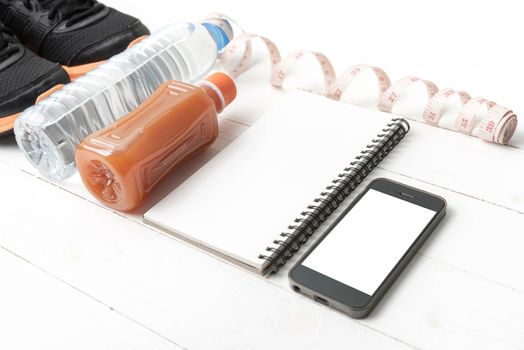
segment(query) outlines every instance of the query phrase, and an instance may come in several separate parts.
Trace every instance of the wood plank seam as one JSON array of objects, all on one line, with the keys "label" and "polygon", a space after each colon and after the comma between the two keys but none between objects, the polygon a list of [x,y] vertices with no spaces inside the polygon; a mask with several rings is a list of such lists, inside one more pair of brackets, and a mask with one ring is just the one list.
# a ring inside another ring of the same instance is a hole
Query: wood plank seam
[{"label": "wood plank seam", "polygon": [[458,195],[467,197],[484,203],[490,205],[507,210],[514,212],[521,215],[524,215],[524,212],[493,202],[480,198],[474,196],[463,192],[452,189],[436,184],[405,174],[384,168],[380,166],[375,167],[380,170],[394,174],[413,180],[439,188],[453,193]]}]

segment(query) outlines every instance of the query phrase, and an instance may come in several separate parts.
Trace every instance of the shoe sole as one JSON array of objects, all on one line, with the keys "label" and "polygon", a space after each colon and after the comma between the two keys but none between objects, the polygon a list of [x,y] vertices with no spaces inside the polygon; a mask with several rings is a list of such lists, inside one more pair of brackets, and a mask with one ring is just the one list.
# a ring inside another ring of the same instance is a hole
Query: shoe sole
[{"label": "shoe sole", "polygon": [[[72,81],[94,69],[106,61],[100,61],[93,63],[75,66],[62,66],[69,76]],[[12,132],[16,118],[22,113],[20,112],[9,116],[0,118],[0,136],[8,134]],[[49,90],[38,96],[35,102],[35,104],[46,98],[56,91],[60,89],[64,85],[60,84],[53,87]],[[147,35],[138,38],[132,41],[127,47],[130,48],[138,43],[147,37]]]},{"label": "shoe sole", "polygon": [[21,113],[18,113],[10,116],[2,117],[0,120],[0,136],[8,134],[13,130],[14,123],[16,119],[19,115]]},{"label": "shoe sole", "polygon": [[[0,136],[2,135],[9,134],[13,129],[16,118],[22,113],[20,112],[13,115],[0,118]],[[49,96],[56,91],[60,89],[65,85],[59,84],[53,87],[47,91],[38,96],[35,102],[36,105],[38,103]]]},{"label": "shoe sole", "polygon": [[[105,61],[96,62],[82,65],[74,66],[62,66],[63,68],[68,74],[72,82],[76,79],[92,70],[101,64],[105,62]],[[147,37],[147,35],[139,37],[132,41],[127,47],[130,48],[138,43]]]}]

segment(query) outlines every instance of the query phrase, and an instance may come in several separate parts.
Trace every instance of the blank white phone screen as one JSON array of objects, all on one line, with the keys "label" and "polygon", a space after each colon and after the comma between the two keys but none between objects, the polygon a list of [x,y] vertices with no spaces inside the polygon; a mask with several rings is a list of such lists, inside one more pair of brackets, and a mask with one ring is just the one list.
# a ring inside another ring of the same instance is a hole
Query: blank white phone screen
[{"label": "blank white phone screen", "polygon": [[302,265],[367,294],[372,295],[437,212],[394,197],[375,190],[370,189],[305,260]]}]

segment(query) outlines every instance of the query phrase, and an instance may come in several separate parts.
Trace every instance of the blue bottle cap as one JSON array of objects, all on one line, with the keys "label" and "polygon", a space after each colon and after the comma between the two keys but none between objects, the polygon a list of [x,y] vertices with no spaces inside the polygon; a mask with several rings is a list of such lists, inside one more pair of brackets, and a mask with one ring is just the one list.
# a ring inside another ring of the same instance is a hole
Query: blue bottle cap
[{"label": "blue bottle cap", "polygon": [[[222,28],[217,25],[211,23],[205,22],[201,24],[208,30],[208,31],[211,35],[215,41],[217,45],[218,51],[220,51],[229,43],[231,39],[226,32]],[[229,25],[227,22],[225,23]]]}]

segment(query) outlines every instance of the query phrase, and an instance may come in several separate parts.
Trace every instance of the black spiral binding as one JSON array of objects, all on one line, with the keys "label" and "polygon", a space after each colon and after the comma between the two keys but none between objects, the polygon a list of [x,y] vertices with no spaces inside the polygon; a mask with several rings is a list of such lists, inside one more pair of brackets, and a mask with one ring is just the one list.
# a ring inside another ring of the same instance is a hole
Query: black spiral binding
[{"label": "black spiral binding", "polygon": [[288,228],[290,232],[282,232],[279,238],[272,242],[277,246],[265,248],[267,253],[259,255],[260,259],[269,261],[270,263],[265,271],[269,273],[276,273],[292,257],[328,217],[352,192],[377,165],[385,158],[410,130],[410,124],[403,118],[394,118],[387,126],[361,153],[343,172],[338,175],[320,196],[300,214]]}]

